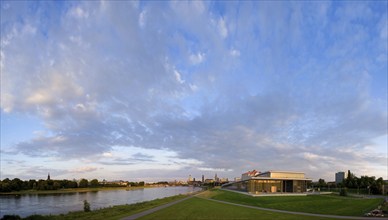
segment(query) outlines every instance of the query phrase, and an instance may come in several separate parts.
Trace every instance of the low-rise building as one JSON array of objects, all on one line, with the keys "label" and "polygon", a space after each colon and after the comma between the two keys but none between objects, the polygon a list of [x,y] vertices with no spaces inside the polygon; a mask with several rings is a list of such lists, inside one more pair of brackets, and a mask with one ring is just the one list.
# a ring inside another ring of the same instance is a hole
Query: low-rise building
[{"label": "low-rise building", "polygon": [[310,179],[306,178],[304,173],[300,172],[278,171],[269,171],[261,173],[254,170],[257,174],[255,175],[251,175],[255,172],[251,171],[244,174],[248,175],[242,175],[242,180],[237,182],[232,183],[223,185],[223,187],[234,190],[245,191],[252,194],[271,193],[303,193],[307,191],[307,183],[312,181]]}]

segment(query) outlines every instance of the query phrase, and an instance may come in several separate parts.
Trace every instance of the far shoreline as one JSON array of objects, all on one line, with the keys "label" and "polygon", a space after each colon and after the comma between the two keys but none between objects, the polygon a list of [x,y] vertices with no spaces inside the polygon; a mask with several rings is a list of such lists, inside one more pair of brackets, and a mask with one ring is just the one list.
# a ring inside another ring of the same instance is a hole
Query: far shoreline
[{"label": "far shoreline", "polygon": [[41,195],[58,194],[76,193],[91,192],[105,191],[116,190],[126,190],[124,191],[132,190],[148,188],[165,187],[167,186],[150,185],[152,186],[142,186],[122,187],[105,187],[85,188],[72,188],[53,190],[26,190],[7,192],[0,192],[0,196],[13,196],[30,195],[39,194]]}]

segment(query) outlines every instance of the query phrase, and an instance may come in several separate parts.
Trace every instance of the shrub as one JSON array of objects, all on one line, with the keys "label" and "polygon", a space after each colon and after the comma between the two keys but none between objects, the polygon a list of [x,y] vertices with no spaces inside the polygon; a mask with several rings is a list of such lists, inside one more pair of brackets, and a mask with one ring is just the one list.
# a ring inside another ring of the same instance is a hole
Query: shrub
[{"label": "shrub", "polygon": [[87,200],[84,200],[84,211],[86,212],[90,212],[91,210],[90,209],[90,205]]},{"label": "shrub", "polygon": [[18,215],[5,215],[0,219],[3,220],[18,220],[22,218]]},{"label": "shrub", "polygon": [[50,216],[46,216],[40,215],[34,214],[36,215],[32,215],[22,219],[26,220],[46,220],[50,219]]}]

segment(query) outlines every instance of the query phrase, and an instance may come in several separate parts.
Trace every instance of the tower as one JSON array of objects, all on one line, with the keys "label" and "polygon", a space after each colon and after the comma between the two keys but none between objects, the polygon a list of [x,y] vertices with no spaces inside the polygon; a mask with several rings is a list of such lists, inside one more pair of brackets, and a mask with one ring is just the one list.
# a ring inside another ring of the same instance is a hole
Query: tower
[{"label": "tower", "polygon": [[204,183],[204,175],[202,175],[202,183]]},{"label": "tower", "polygon": [[48,180],[50,180],[50,173],[48,173],[47,181]]}]

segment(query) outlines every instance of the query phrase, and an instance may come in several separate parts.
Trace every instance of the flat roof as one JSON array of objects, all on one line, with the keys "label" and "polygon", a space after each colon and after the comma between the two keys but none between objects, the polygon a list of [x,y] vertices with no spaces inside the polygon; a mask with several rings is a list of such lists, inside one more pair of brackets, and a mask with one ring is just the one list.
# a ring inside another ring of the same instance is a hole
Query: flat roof
[{"label": "flat roof", "polygon": [[293,173],[302,174],[306,174],[304,172],[300,172],[288,171],[283,171],[269,170],[271,171],[266,171],[262,173],[259,174],[268,173]]},{"label": "flat roof", "polygon": [[304,178],[286,178],[288,177],[282,178],[278,178],[266,177],[262,177],[258,176],[256,177],[251,177],[250,179],[246,179],[248,180],[252,179],[253,180],[305,180],[312,181],[312,179]]}]

